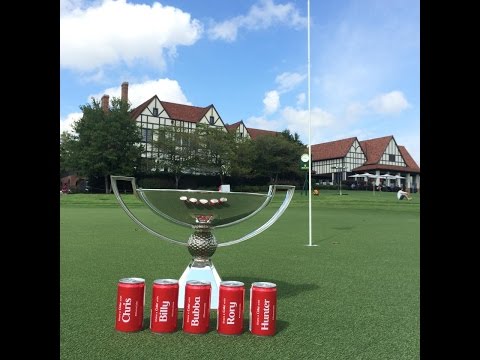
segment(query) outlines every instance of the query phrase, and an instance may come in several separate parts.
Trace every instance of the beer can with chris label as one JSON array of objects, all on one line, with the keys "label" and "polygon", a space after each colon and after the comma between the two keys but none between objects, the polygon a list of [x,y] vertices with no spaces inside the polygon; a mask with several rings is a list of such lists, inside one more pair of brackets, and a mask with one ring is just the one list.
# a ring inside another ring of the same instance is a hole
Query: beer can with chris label
[{"label": "beer can with chris label", "polygon": [[141,330],[143,325],[145,290],[145,280],[141,278],[124,278],[119,280],[117,288],[116,319],[115,329],[118,331],[127,332],[133,332]]}]

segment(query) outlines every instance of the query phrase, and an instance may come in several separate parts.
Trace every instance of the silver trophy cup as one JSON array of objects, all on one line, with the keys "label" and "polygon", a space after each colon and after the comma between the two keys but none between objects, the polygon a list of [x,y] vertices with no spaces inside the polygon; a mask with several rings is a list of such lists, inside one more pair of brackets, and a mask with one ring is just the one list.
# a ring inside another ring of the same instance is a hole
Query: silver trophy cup
[{"label": "silver trophy cup", "polygon": [[[194,190],[146,189],[136,187],[135,178],[122,176],[111,176],[112,189],[120,205],[130,218],[142,228],[151,234],[164,240],[187,247],[193,258],[179,279],[179,294],[178,305],[179,309],[183,309],[184,303],[185,283],[190,280],[205,280],[210,282],[212,287],[210,309],[218,309],[219,288],[221,279],[211,259],[217,248],[239,243],[255,236],[267,229],[281,216],[288,206],[293,196],[295,187],[287,185],[270,185],[267,194]],[[117,181],[125,181],[130,182],[134,193],[143,203],[157,215],[174,223],[182,226],[191,228],[193,232],[187,241],[178,241],[161,234],[147,225],[130,211],[122,198],[117,185]],[[260,227],[238,239],[218,243],[211,230],[232,226],[252,217],[266,207],[274,197],[276,190],[286,190],[284,200],[273,216]]]}]

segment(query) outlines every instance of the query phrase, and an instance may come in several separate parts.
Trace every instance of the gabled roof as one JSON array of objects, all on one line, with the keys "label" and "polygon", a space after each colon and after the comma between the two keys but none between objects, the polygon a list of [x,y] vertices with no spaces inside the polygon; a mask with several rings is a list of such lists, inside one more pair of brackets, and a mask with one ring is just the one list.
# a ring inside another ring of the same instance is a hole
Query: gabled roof
[{"label": "gabled roof", "polygon": [[156,97],[159,100],[157,96],[155,94],[153,97],[147,100],[143,103],[138,106],[131,111],[131,117],[135,120]]},{"label": "gabled roof", "polygon": [[377,164],[380,160],[388,145],[394,136],[387,136],[368,140],[360,141],[360,145],[367,159],[364,165]]},{"label": "gabled roof", "polygon": [[353,143],[357,139],[355,136],[350,138],[334,141],[313,145],[311,150],[312,156],[312,161],[316,161],[329,159],[340,158],[345,157],[350,149]]},{"label": "gabled roof", "polygon": [[277,136],[281,133],[274,131],[266,130],[250,128],[247,127],[247,130],[251,138],[254,140],[262,136]]},{"label": "gabled roof", "polygon": [[413,158],[411,156],[404,146],[399,145],[398,147],[402,156],[403,157],[405,161],[407,166],[413,171],[417,171],[420,172],[420,168]]},{"label": "gabled roof", "polygon": [[155,98],[159,101],[166,112],[171,119],[197,123],[204,117],[207,112],[213,105],[210,105],[206,107],[199,107],[188,105],[179,104],[170,102],[162,101],[155,94],[154,96],[135,108],[131,112],[132,119],[136,119]]},{"label": "gabled roof", "polygon": [[241,121],[235,122],[237,123],[231,124],[232,125],[226,124],[225,126],[228,132],[235,132],[235,130],[239,127],[241,123],[243,123],[242,119]]},{"label": "gabled roof", "polygon": [[168,102],[160,101],[163,107],[171,119],[180,120],[189,122],[193,122],[197,123],[204,117],[207,112],[213,105],[210,105],[206,107],[199,107]]},{"label": "gabled roof", "polygon": [[420,168],[403,145],[397,145],[401,155],[405,161],[406,166],[402,166],[379,164],[380,159],[393,136],[388,136],[380,138],[368,140],[360,142],[362,148],[367,157],[367,161],[363,165],[351,170],[356,172],[374,170],[403,172],[420,173]]}]

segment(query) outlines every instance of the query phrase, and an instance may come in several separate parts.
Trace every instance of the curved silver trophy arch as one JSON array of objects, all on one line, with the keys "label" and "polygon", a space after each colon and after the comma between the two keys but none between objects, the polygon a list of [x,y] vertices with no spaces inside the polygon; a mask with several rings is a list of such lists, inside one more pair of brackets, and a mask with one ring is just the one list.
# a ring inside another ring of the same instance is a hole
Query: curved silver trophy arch
[{"label": "curved silver trophy arch", "polygon": [[[217,309],[219,289],[221,279],[211,260],[212,256],[218,247],[224,247],[239,243],[258,235],[274,224],[287,208],[293,196],[295,187],[288,185],[270,185],[267,194],[234,192],[227,192],[196,190],[152,189],[137,188],[134,177],[118,176],[111,175],[112,189],[121,207],[134,222],[149,233],[163,240],[179,245],[187,247],[192,259],[179,279],[179,297],[178,301],[179,309],[183,309],[185,285],[188,280],[203,280],[210,281],[212,288],[210,309]],[[134,193],[146,206],[159,216],[178,225],[190,228],[194,231],[185,243],[168,237],[152,229],[136,216],[132,212],[125,203],[118,189],[117,181],[125,181],[130,182]],[[217,242],[212,230],[235,225],[252,217],[266,207],[275,196],[276,190],[286,190],[284,200],[272,217],[261,226],[240,238],[220,243]]]}]

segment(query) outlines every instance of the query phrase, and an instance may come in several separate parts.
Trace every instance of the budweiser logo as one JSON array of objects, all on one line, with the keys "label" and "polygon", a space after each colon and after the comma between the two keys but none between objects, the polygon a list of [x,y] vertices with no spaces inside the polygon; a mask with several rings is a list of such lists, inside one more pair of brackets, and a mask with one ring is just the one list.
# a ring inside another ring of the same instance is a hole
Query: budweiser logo
[{"label": "budweiser logo", "polygon": [[199,324],[200,306],[200,298],[199,296],[194,298],[194,303],[192,312],[193,316],[193,318],[191,322],[191,326],[198,326]]},{"label": "budweiser logo", "polygon": [[124,311],[123,309],[121,320],[122,318],[122,322],[127,323],[130,321],[131,315],[130,316],[131,310],[131,302],[132,302],[131,298],[127,298],[126,298],[124,303],[123,301],[123,305]]},{"label": "budweiser logo", "polygon": [[270,301],[266,299],[264,300],[263,313],[263,320],[261,323],[261,330],[269,330],[270,321],[269,317],[270,313]]},{"label": "budweiser logo", "polygon": [[168,301],[163,301],[159,312],[159,321],[162,322],[167,322],[168,318],[168,310],[170,306],[170,302]]},{"label": "budweiser logo", "polygon": [[235,323],[235,319],[236,309],[238,306],[239,305],[235,302],[230,302],[229,305],[229,310],[228,317],[226,321],[228,325],[234,325]]}]

